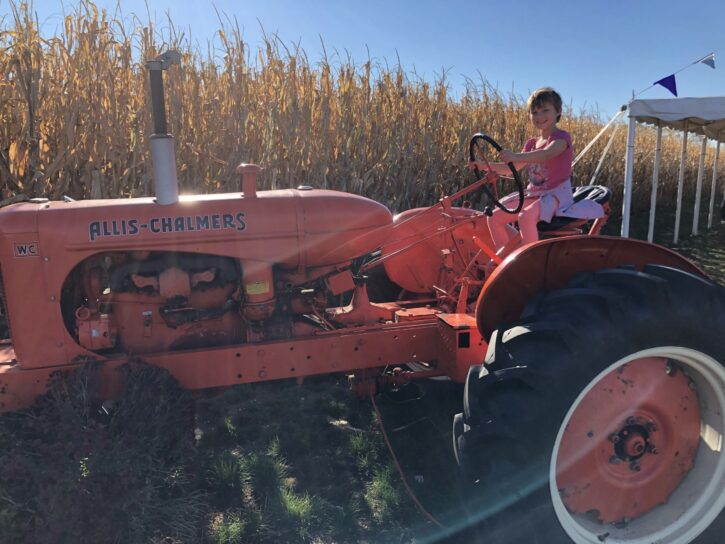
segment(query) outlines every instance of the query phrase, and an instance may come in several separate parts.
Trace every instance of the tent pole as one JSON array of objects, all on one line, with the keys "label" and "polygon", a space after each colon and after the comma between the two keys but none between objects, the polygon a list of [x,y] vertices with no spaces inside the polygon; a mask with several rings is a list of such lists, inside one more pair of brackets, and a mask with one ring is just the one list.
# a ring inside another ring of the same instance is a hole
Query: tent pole
[{"label": "tent pole", "polygon": [[661,120],[657,120],[657,129],[656,146],[653,170],[652,185],[648,234],[647,239],[651,244],[653,241],[655,217],[657,194],[659,171],[661,156],[662,128]]},{"label": "tent pole", "polygon": [[632,194],[633,174],[634,146],[636,121],[636,117],[630,117],[629,123],[628,142],[625,166],[625,177],[623,191],[622,224],[621,225],[621,236],[625,238],[629,237],[630,223],[631,199]]},{"label": "tent pole", "polygon": [[678,185],[675,222],[673,242],[674,244],[678,244],[682,202],[684,183],[685,166],[687,147],[688,125],[687,119],[685,121],[683,130],[681,156],[678,180]]},{"label": "tent pole", "polygon": [[696,191],[694,209],[692,231],[693,236],[698,234],[700,209],[701,205],[702,187],[705,164],[705,158],[707,143],[707,137],[703,136],[699,161],[698,172],[696,186]]},{"label": "tent pole", "polygon": [[720,145],[719,134],[717,134],[718,139],[716,147],[713,167],[713,171],[711,185],[710,201],[709,205],[708,224],[708,229],[712,228],[714,212],[715,197],[717,190],[717,183],[718,165]]}]

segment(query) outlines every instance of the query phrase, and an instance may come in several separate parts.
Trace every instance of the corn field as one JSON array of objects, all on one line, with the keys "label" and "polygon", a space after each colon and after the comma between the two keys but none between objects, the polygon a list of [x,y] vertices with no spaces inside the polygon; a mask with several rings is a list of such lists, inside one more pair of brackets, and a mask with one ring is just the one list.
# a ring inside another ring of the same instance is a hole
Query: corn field
[{"label": "corn field", "polygon": [[[31,5],[10,0],[10,12],[0,23],[0,180],[5,203],[31,196],[86,198],[144,196],[152,193],[148,136],[152,131],[148,76],[143,62],[173,48],[182,53],[182,65],[165,72],[169,126],[175,138],[181,192],[226,192],[238,190],[239,181],[233,171],[240,162],[257,163],[265,168],[260,180],[262,188],[287,188],[303,184],[360,193],[399,210],[434,202],[443,191],[451,191],[472,180],[465,167],[468,138],[475,132],[483,130],[506,147],[517,149],[532,134],[523,98],[501,93],[484,79],[470,80],[456,98],[443,78],[429,83],[410,76],[403,67],[325,57],[312,61],[301,48],[288,48],[280,38],[269,35],[257,51],[245,44],[237,21],[220,14],[218,31],[204,53],[168,19],[161,24],[133,17],[122,20],[83,0],[67,15],[54,36],[43,36]],[[633,211],[648,209],[655,131],[638,129]],[[680,151],[680,138],[664,137],[658,201],[666,207],[675,204]],[[620,130],[596,182],[615,190],[615,213],[621,197],[627,130]],[[560,126],[572,134],[576,149],[582,149],[604,125],[596,113],[565,111]],[[575,167],[574,184],[587,184],[608,139],[604,136]],[[688,151],[686,199],[693,194],[700,146],[693,137]],[[709,182],[704,183],[703,202],[709,198]],[[714,150],[708,149],[707,165],[712,165]]]}]

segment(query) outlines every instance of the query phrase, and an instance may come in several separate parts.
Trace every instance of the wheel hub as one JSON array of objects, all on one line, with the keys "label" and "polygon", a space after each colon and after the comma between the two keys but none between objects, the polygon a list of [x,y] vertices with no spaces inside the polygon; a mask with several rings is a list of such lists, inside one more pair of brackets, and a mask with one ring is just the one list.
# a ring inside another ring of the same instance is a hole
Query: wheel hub
[{"label": "wheel hub", "polygon": [[587,515],[601,522],[620,524],[640,516],[660,504],[665,503],[693,465],[699,441],[700,421],[698,397],[690,379],[681,371],[676,371],[666,358],[650,357],[629,362],[603,377],[583,398],[572,415],[563,435],[556,463],[556,482],[563,502],[571,513]]},{"label": "wheel hub", "polygon": [[625,430],[620,433],[624,435],[624,440],[621,441],[622,447],[620,448],[615,447],[618,456],[625,460],[634,460],[639,458],[645,453],[647,445],[647,435],[637,430]]},{"label": "wheel hub", "polygon": [[613,449],[614,457],[610,459],[610,463],[625,462],[633,463],[637,461],[646,454],[651,454],[656,455],[659,453],[653,440],[653,434],[657,431],[657,426],[653,420],[642,417],[629,417],[623,424],[622,428],[617,432],[610,435],[609,439],[613,444]]}]

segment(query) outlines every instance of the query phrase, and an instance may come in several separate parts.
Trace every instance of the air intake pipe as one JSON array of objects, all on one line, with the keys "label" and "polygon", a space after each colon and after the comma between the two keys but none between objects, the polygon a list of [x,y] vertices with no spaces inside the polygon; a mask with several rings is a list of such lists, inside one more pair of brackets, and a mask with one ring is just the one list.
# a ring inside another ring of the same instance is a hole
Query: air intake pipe
[{"label": "air intake pipe", "polygon": [[181,55],[178,51],[170,50],[152,60],[146,62],[145,66],[149,70],[154,131],[150,138],[151,154],[156,199],[157,203],[164,205],[172,204],[178,202],[178,184],[173,136],[168,132],[166,118],[162,72],[167,69],[173,64],[180,64]]}]

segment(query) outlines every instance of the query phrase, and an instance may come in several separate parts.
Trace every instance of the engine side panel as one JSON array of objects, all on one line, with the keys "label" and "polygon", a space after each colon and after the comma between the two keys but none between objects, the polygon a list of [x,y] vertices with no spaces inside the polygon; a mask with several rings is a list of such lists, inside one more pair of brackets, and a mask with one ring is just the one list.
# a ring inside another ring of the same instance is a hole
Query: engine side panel
[{"label": "engine side panel", "polygon": [[[161,206],[150,198],[64,202],[30,202],[8,206],[0,211],[0,262],[14,350],[20,365],[25,368],[59,365],[95,354],[80,345],[64,319],[61,300],[70,288],[66,282],[76,268],[98,254],[184,253],[227,257],[239,260],[249,273],[257,262],[260,269],[270,272],[260,279],[252,274],[244,286],[248,311],[257,310],[249,319],[263,319],[273,311],[274,298],[271,271],[273,267],[291,274],[292,284],[301,284],[349,265],[350,261],[380,247],[392,222],[392,216],[385,206],[360,196],[325,190],[260,191],[254,199],[235,194],[181,197],[177,203]],[[108,339],[98,344],[100,348],[113,346],[113,332],[100,313],[83,334],[107,331]],[[235,331],[227,337],[220,331],[230,323],[220,321],[212,333],[221,340],[215,344],[233,343],[245,334],[238,323],[234,322]],[[200,343],[179,331],[166,335],[169,346]],[[122,344],[127,344],[129,337],[138,333],[121,330]],[[156,344],[144,341],[150,350]],[[96,345],[90,338],[85,345]],[[77,288],[87,280],[80,278]]]}]

